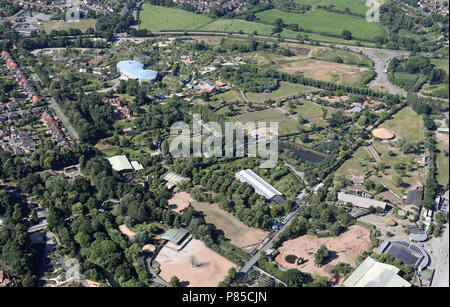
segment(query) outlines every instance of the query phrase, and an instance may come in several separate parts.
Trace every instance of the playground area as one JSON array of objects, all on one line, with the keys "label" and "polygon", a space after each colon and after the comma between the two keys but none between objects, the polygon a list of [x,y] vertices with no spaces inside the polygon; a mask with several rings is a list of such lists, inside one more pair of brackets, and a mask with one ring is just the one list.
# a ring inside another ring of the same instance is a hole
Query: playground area
[{"label": "playground area", "polygon": [[222,281],[231,267],[237,267],[233,263],[205,246],[201,240],[192,239],[181,251],[176,251],[172,249],[165,247],[159,252],[155,260],[160,264],[160,277],[169,282],[172,276],[177,276],[181,282],[181,286],[188,287],[216,287],[220,281]]},{"label": "playground area", "polygon": [[[343,280],[337,279],[333,271],[334,267],[340,262],[344,262],[349,264],[355,268],[357,256],[369,248],[370,244],[370,231],[364,227],[359,225],[353,225],[344,233],[336,237],[325,237],[321,238],[311,235],[306,235],[284,242],[279,249],[280,254],[274,259],[278,264],[288,269],[296,268],[303,272],[307,272],[313,274],[317,274],[321,276],[327,276],[330,280],[339,283]],[[315,265],[314,260],[314,256],[321,245],[325,245],[330,252],[330,261],[321,267]],[[297,260],[301,260],[299,265]]]}]

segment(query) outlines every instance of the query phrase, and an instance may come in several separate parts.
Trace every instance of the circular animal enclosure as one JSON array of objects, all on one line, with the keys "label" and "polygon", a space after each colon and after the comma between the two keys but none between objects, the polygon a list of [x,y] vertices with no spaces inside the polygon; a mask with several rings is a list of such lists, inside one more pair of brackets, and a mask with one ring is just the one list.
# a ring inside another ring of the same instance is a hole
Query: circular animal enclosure
[{"label": "circular animal enclosure", "polygon": [[297,262],[298,257],[294,255],[289,255],[285,256],[285,261],[291,264],[296,264]]}]

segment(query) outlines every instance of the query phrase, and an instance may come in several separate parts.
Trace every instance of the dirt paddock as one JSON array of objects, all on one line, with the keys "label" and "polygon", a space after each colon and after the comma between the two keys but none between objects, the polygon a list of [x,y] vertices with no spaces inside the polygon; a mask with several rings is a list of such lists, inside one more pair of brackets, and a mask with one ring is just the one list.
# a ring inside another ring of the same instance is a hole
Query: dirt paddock
[{"label": "dirt paddock", "polygon": [[168,204],[170,209],[175,212],[179,213],[186,208],[190,206],[190,205],[193,201],[189,193],[182,191],[177,191],[177,189],[171,199],[168,200]]},{"label": "dirt paddock", "polygon": [[[231,267],[237,267],[232,262],[206,247],[204,243],[199,240],[193,239],[180,251],[176,251],[169,248],[165,247],[158,253],[156,260],[160,265],[160,277],[169,282],[172,276],[178,276],[182,286],[193,287],[216,287],[220,281],[222,281]],[[193,266],[194,261],[195,267]]]},{"label": "dirt paddock", "polygon": [[[321,238],[311,235],[306,235],[284,242],[279,249],[280,254],[274,259],[278,264],[286,268],[296,268],[304,272],[326,276],[331,280],[335,278],[332,272],[333,268],[340,262],[349,263],[352,267],[356,267],[356,259],[358,255],[369,248],[370,244],[370,231],[364,227],[359,225],[353,225],[344,233],[337,237],[327,237]],[[314,255],[321,245],[325,245],[332,255],[332,260],[321,267],[314,265]],[[307,260],[300,265],[294,263],[289,263],[285,258],[289,255],[293,255]]]}]

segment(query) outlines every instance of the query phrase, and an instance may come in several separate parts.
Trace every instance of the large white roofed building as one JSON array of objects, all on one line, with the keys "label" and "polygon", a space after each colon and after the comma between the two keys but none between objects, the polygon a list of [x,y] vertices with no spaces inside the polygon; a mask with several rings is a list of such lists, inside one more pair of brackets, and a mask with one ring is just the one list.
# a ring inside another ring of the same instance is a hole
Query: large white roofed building
[{"label": "large white roofed building", "polygon": [[153,82],[157,77],[157,72],[153,70],[145,70],[143,64],[139,62],[132,60],[122,61],[118,62],[117,67],[117,71],[121,73],[122,78],[127,79],[137,79],[140,83],[147,82]]},{"label": "large white roofed building", "polygon": [[349,277],[343,282],[342,286],[347,287],[411,287],[411,283],[410,283],[398,275],[399,269],[392,265],[381,263],[377,261],[370,257],[367,257]]},{"label": "large white roofed building", "polygon": [[236,174],[236,178],[242,182],[246,182],[255,189],[255,192],[263,196],[267,199],[270,200],[276,196],[283,196],[280,192],[265,181],[251,170],[247,169],[248,170],[243,170],[237,173]]}]

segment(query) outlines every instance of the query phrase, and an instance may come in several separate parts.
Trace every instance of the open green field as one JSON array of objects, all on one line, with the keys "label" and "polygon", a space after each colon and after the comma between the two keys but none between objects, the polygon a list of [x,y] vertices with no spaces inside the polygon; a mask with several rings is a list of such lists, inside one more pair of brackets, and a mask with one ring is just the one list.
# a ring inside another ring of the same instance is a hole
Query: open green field
[{"label": "open green field", "polygon": [[395,134],[396,138],[405,139],[411,142],[417,142],[425,139],[424,132],[424,124],[422,118],[410,108],[406,107],[394,115],[393,119],[389,119],[379,126],[385,128],[392,130]]},{"label": "open green field", "polygon": [[406,87],[410,87],[410,86],[414,85],[417,80],[419,76],[419,74],[415,74],[406,72],[395,72],[394,75],[395,80]]},{"label": "open green field", "polygon": [[316,9],[316,10],[309,11],[304,14],[298,14],[285,12],[274,9],[256,13],[257,18],[263,22],[272,23],[278,18],[282,18],[285,24],[298,24],[299,27],[309,31],[316,31],[316,24],[317,26],[317,32],[323,34],[341,35],[343,30],[348,30],[352,32],[353,37],[361,39],[373,39],[377,36],[381,36],[385,37],[387,33],[384,27],[375,23],[370,23],[365,20],[365,18],[335,13]]},{"label": "open green field", "polygon": [[339,49],[335,49],[323,47],[318,47],[311,52],[311,56],[316,59],[325,61],[334,62],[339,58],[343,60],[342,64],[355,65],[364,65],[369,66],[369,60],[362,55],[358,53],[346,50]]},{"label": "open green field", "polygon": [[[264,35],[268,36],[273,34],[273,26],[255,22],[251,22],[237,19],[218,19],[214,21],[198,29],[198,30],[205,31],[230,32],[238,33],[241,31],[246,34],[253,34],[255,30],[258,35]],[[284,30],[282,34],[283,37],[288,37],[295,38],[297,35],[297,33],[289,30]]]},{"label": "open green field", "polygon": [[363,147],[359,147],[352,157],[343,163],[341,167],[336,171],[336,175],[343,175],[350,179],[354,177],[359,177],[363,176],[368,169],[370,156],[366,149]]},{"label": "open green field", "polygon": [[52,30],[69,30],[70,28],[77,29],[78,29],[84,32],[89,28],[91,28],[95,29],[96,20],[94,19],[80,19],[80,21],[76,22],[54,21],[52,21],[42,22],[41,25],[35,25],[38,27],[42,30],[44,30],[48,33]]},{"label": "open green field", "polygon": [[293,74],[294,73],[302,73],[305,77],[328,82],[333,82],[338,84],[355,85],[359,85],[360,83],[369,72],[369,68],[352,65],[342,64],[317,60],[309,58],[287,63],[276,66],[279,71]]},{"label": "open green field", "polygon": [[422,89],[422,94],[429,95],[435,97],[445,98],[449,98],[449,84],[447,83],[442,83],[433,85],[428,85]]},{"label": "open green field", "polygon": [[335,8],[344,11],[347,7],[352,13],[365,15],[366,12],[369,8],[365,6],[366,0],[295,0],[296,3],[303,4],[307,4],[312,6],[313,7],[318,4],[325,4],[329,5],[330,4],[334,5]]},{"label": "open green field", "polygon": [[285,82],[281,82],[279,88],[271,93],[266,94],[262,93],[246,93],[247,98],[252,102],[263,102],[270,99],[275,100],[288,97],[295,96],[300,96],[301,94],[313,91],[313,89],[300,85]]},{"label": "open green field", "polygon": [[446,143],[442,142],[438,142],[438,148],[440,152],[437,157],[437,161],[436,161],[438,173],[437,175],[437,179],[438,183],[445,186],[449,180],[449,158],[448,154],[449,150],[448,142]]},{"label": "open green field", "polygon": [[430,59],[431,64],[435,65],[436,68],[439,68],[445,70],[448,74],[449,72],[449,59]]},{"label": "open green field", "polygon": [[165,30],[195,30],[210,22],[212,19],[208,17],[178,9],[152,5],[148,4],[144,4],[140,13],[140,22],[141,20],[140,28],[155,32]]},{"label": "open green field", "polygon": [[280,135],[292,133],[297,132],[297,121],[290,117],[286,116],[286,114],[277,109],[271,108],[265,110],[252,112],[248,112],[240,115],[235,116],[234,118],[244,124],[251,121],[255,122],[266,122],[268,126],[269,122],[278,122],[279,128],[279,133]]},{"label": "open green field", "polygon": [[[326,125],[326,121],[323,119],[323,115],[322,108],[327,109],[327,118],[332,116],[331,115],[337,111],[328,107],[319,105],[307,100],[301,100],[302,104],[301,105],[297,105],[294,109],[297,115],[307,118],[311,122],[321,125]],[[282,108],[288,111],[288,105],[286,104]]]}]

